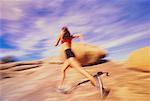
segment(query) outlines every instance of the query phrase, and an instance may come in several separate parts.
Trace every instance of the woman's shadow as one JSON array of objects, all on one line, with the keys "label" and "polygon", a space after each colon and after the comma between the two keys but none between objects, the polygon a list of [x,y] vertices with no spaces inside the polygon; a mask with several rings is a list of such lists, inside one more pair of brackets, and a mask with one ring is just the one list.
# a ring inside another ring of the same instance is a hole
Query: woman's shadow
[{"label": "woman's shadow", "polygon": [[[101,57],[102,58],[100,58],[94,63],[86,65],[83,65],[83,67],[90,66],[92,66],[105,63],[109,62],[111,60],[105,59]],[[104,99],[109,95],[110,91],[110,89],[106,88],[104,88],[103,91],[102,99]]]},{"label": "woman's shadow", "polygon": [[111,60],[105,59],[100,59],[102,58],[98,59],[95,63],[92,63],[87,65],[83,65],[83,67],[96,65],[106,63],[110,61]]}]

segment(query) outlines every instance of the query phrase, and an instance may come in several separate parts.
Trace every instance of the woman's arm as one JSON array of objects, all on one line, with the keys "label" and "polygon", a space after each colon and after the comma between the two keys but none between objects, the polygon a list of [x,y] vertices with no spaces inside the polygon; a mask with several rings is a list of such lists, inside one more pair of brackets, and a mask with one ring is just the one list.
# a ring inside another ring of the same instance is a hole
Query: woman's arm
[{"label": "woman's arm", "polygon": [[59,35],[55,43],[55,45],[56,47],[59,43],[61,36],[62,35]]},{"label": "woman's arm", "polygon": [[84,42],[83,41],[83,34],[75,34],[74,33],[73,38],[80,38],[80,41]]},{"label": "woman's arm", "polygon": [[73,38],[79,38],[83,35],[81,34],[75,34],[71,36],[73,36]]}]

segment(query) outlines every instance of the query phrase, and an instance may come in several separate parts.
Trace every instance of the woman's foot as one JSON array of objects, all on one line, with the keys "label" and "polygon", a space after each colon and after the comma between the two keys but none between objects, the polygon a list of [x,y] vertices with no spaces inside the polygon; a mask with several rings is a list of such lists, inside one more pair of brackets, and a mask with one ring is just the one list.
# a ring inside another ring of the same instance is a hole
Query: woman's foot
[{"label": "woman's foot", "polygon": [[61,86],[58,86],[57,91],[57,92],[61,93],[65,93],[64,94],[68,91],[66,89]]}]

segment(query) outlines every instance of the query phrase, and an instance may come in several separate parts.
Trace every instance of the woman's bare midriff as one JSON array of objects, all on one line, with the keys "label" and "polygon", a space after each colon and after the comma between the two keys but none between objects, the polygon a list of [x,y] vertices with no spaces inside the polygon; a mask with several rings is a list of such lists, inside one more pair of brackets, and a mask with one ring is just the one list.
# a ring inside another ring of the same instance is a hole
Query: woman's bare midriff
[{"label": "woman's bare midriff", "polygon": [[61,47],[65,52],[66,49],[70,49],[71,48],[71,44],[67,42],[64,42],[61,46]]}]

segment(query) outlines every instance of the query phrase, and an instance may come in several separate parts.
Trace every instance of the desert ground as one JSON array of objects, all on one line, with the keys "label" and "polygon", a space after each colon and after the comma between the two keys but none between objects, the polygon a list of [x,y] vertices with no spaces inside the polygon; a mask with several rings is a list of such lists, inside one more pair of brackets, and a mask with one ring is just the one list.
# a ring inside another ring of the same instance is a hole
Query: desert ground
[{"label": "desert ground", "polygon": [[[110,91],[107,97],[106,97],[102,99],[98,90],[93,86],[92,86],[90,82],[89,83],[85,83],[79,86],[73,91],[69,94],[63,94],[56,91],[58,85],[61,78],[60,70],[61,70],[62,65],[60,61],[51,61],[49,62],[45,60],[34,60],[36,61],[15,62],[13,63],[1,64],[0,71],[1,75],[0,82],[0,87],[1,91],[0,98],[1,101],[103,101],[149,101],[150,95],[150,72],[144,72],[136,70],[131,69],[127,69],[124,63],[119,63],[111,60],[103,63],[101,63],[94,65],[82,67],[83,68],[87,71],[93,75],[99,71],[106,71],[110,73],[110,76],[103,76],[101,77],[103,81],[105,88],[109,89]],[[67,77],[65,81],[65,87],[70,87],[86,79],[85,77],[78,73],[75,69],[71,68],[67,71]]]}]

